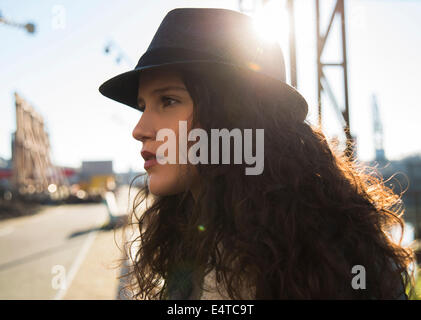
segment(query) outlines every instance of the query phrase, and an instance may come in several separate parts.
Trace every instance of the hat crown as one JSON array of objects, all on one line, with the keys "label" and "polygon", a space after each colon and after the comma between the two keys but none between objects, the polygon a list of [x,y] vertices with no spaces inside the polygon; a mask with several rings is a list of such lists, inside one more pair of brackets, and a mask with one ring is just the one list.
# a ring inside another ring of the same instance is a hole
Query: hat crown
[{"label": "hat crown", "polygon": [[137,109],[137,97],[140,74],[145,70],[160,67],[192,65],[204,67],[201,71],[206,71],[216,66],[239,72],[234,74],[247,76],[250,81],[263,81],[269,83],[279,83],[279,94],[284,96],[288,105],[297,115],[297,119],[304,120],[307,114],[308,106],[306,101],[297,90],[286,83],[285,65],[282,51],[278,43],[269,42],[258,36],[251,17],[236,11],[218,8],[177,8],[168,12],[158,28],[147,50],[140,58],[134,70],[123,73],[112,78],[103,83],[99,89],[102,94],[110,98]]},{"label": "hat crown", "polygon": [[258,36],[253,26],[253,21],[251,17],[236,11],[217,8],[176,8],[167,13],[157,30],[147,50],[140,59],[136,68],[142,67],[146,63],[145,59],[155,52],[161,52],[165,50],[180,50],[203,53],[203,58],[216,59],[220,62],[245,67],[264,74],[281,81],[285,82],[285,65],[282,51],[278,44],[269,42]]}]

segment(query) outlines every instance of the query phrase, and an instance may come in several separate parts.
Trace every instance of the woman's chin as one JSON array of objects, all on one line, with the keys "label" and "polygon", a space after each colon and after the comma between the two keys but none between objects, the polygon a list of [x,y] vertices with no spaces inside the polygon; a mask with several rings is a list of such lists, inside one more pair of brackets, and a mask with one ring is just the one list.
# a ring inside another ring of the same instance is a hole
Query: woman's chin
[{"label": "woman's chin", "polygon": [[148,169],[148,186],[150,193],[156,196],[167,196],[181,193],[190,189],[191,181],[197,174],[197,170],[189,170],[186,165],[178,166],[165,165],[163,166],[158,166]]},{"label": "woman's chin", "polygon": [[148,177],[148,186],[150,193],[156,196],[164,196],[172,194],[172,190],[170,181],[164,177],[160,177],[159,175],[155,174],[150,174]]}]

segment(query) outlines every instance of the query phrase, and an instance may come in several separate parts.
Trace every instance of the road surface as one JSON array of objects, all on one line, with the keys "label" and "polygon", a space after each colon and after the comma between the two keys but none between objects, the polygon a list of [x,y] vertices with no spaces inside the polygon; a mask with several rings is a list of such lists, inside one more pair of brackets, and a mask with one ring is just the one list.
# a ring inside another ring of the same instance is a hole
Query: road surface
[{"label": "road surface", "polygon": [[103,204],[73,204],[71,205],[49,206],[36,215],[0,221],[0,299],[116,299],[119,281],[117,277],[120,273],[117,260],[123,256],[115,243],[120,245],[119,230],[105,230],[101,227],[109,221],[107,207]]}]

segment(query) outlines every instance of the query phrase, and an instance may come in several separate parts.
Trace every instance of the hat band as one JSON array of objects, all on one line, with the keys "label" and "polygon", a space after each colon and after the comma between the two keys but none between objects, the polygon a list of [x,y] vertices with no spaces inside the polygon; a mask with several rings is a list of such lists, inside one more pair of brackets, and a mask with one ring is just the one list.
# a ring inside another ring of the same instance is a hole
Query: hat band
[{"label": "hat band", "polygon": [[168,47],[169,48],[161,47],[162,48],[146,51],[141,57],[136,65],[135,70],[147,66],[159,65],[161,64],[172,63],[209,61],[222,63],[235,64],[232,62],[215,55],[200,51],[193,50],[189,49]]}]

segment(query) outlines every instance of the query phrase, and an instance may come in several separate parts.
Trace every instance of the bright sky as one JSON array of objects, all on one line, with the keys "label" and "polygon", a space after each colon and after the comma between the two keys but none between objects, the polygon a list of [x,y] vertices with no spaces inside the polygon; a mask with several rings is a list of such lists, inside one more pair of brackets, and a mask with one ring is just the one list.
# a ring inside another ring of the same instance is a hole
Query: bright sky
[{"label": "bright sky", "polygon": [[[100,0],[81,1],[46,0],[40,1],[0,1],[0,11],[3,16],[18,22],[34,21],[37,31],[33,36],[19,29],[0,25],[0,157],[11,158],[10,136],[15,129],[14,101],[13,94],[16,91],[29,101],[44,118],[50,135],[53,162],[58,165],[78,167],[82,160],[113,160],[115,171],[120,172],[130,169],[143,170],[143,161],[140,156],[141,143],[134,140],[131,135],[140,113],[104,97],[98,91],[99,85],[112,76],[131,69],[146,49],[165,14],[175,7],[218,7],[238,10],[238,0],[204,0],[106,1]],[[350,108],[351,106],[351,129],[358,141],[358,154],[361,160],[373,159],[374,153],[371,108],[371,95],[376,93],[383,125],[386,156],[390,159],[398,159],[409,154],[421,152],[421,146],[418,140],[418,123],[420,115],[421,87],[419,77],[421,73],[421,1],[375,0],[346,0]],[[316,124],[317,102],[314,0],[296,0],[298,71],[298,88],[310,105],[309,121]],[[332,136],[340,132],[339,122],[326,98],[324,125],[325,134]],[[110,39],[118,44],[132,61],[131,65],[125,63],[115,64],[116,54],[104,55],[104,47]],[[327,45],[326,62],[338,61],[340,48],[334,36]],[[338,100],[341,101],[340,73],[330,75],[332,87],[338,91]],[[288,51],[285,33],[280,32],[277,36],[288,61]],[[58,11],[65,12],[61,24],[57,25]],[[273,0],[276,9],[282,0]],[[334,1],[321,1],[328,5]]]}]

